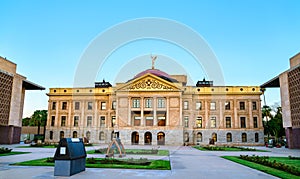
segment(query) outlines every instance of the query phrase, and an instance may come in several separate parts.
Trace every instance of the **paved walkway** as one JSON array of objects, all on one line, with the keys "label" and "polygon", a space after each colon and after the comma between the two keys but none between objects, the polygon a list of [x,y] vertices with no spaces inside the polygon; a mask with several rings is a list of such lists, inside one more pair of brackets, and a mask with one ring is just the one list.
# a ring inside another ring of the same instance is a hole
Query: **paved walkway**
[{"label": "paved walkway", "polygon": [[[170,159],[172,170],[166,171],[161,170],[119,169],[104,169],[86,168],[86,171],[80,173],[69,177],[64,177],[54,176],[54,167],[11,166],[8,164],[24,161],[48,157],[52,157],[56,149],[36,148],[14,148],[18,145],[10,145],[9,148],[13,148],[13,151],[29,151],[33,153],[18,155],[6,156],[0,157],[0,179],[14,179],[18,178],[27,179],[33,178],[37,179],[41,178],[72,178],[70,179],[88,178],[148,178],[218,178],[222,177],[222,179],[231,178],[241,178],[245,179],[249,178],[275,178],[275,177],[221,158],[218,156],[231,155],[238,155],[242,154],[253,155],[286,156],[300,156],[300,150],[293,150],[282,148],[277,149],[277,148],[268,149],[264,147],[259,147],[259,149],[266,149],[272,151],[267,153],[263,152],[225,152],[201,151],[188,147],[177,147],[163,146],[159,149],[165,149],[170,151],[170,156],[166,157],[162,157],[162,159]],[[146,148],[150,149],[157,146],[125,146],[125,148]],[[88,147],[87,150],[92,150],[99,147]],[[153,158],[149,156],[138,156],[140,157]],[[94,155],[88,155],[88,157],[92,157]]]}]

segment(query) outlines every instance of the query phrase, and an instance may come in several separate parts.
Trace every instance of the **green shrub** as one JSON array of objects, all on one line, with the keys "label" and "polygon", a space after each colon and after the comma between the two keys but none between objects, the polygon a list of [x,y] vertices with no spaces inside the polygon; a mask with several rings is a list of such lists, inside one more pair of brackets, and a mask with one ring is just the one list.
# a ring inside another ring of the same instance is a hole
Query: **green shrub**
[{"label": "green shrub", "polygon": [[12,149],[1,147],[0,150],[0,154],[9,153],[13,150]]},{"label": "green shrub", "polygon": [[276,169],[283,170],[289,173],[299,176],[300,174],[300,172],[296,167],[287,165],[282,163],[277,162],[276,160],[270,161],[268,156],[257,156],[253,155],[253,156],[244,155],[240,155],[240,158],[244,160],[250,161],[256,163],[271,167]]},{"label": "green shrub", "polygon": [[54,163],[54,158],[52,157],[48,157],[46,160],[47,163]]}]

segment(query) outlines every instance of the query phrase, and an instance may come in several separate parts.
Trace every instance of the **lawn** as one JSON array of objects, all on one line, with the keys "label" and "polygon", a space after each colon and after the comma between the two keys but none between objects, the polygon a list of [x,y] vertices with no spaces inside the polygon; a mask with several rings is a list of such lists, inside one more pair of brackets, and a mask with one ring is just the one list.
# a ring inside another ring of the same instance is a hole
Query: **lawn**
[{"label": "lawn", "polygon": [[[252,162],[245,160],[238,158],[240,157],[234,156],[224,156],[221,158],[224,158],[232,161],[249,167],[266,173],[273,175],[280,178],[291,179],[299,179],[299,176],[294,175],[284,171],[273,168],[263,165]],[[276,162],[278,162],[293,166],[298,167],[296,168],[300,169],[300,160],[292,160],[287,157],[269,157],[269,160],[276,160]]]},{"label": "lawn", "polygon": [[24,154],[31,153],[29,152],[16,152],[12,151],[14,152],[4,153],[0,154],[0,156],[6,156],[13,155]]},{"label": "lawn", "polygon": [[57,146],[52,145],[48,145],[46,146],[19,146],[15,148],[57,148]]},{"label": "lawn", "polygon": [[[125,149],[126,153],[126,154],[131,155],[150,155],[163,156],[167,156],[169,155],[169,151],[167,150],[158,150],[158,152],[156,153],[151,153],[154,151],[151,149]],[[105,151],[104,149],[105,152],[103,153],[98,153],[94,151],[96,150],[94,150],[87,151],[87,154],[106,154],[106,149]]]},{"label": "lawn", "polygon": [[193,146],[193,148],[204,151],[250,151],[265,152],[270,152],[266,150],[258,150],[254,148],[250,148],[238,147],[220,146],[210,146],[206,147],[198,146]]},{"label": "lawn", "polygon": [[[86,165],[87,168],[113,168],[134,169],[145,169],[166,170],[171,170],[170,161],[162,160],[148,160],[147,164],[145,164],[145,162],[139,164],[139,159],[118,159],[120,160],[114,159],[93,158],[88,158],[87,161],[91,160],[95,161],[91,163],[87,162]],[[54,166],[54,162],[47,162],[47,158],[42,158],[44,159],[40,159],[22,162],[16,163],[12,165],[31,166]],[[131,164],[125,161],[129,161],[133,163]],[[146,159],[141,159],[144,160]]]}]

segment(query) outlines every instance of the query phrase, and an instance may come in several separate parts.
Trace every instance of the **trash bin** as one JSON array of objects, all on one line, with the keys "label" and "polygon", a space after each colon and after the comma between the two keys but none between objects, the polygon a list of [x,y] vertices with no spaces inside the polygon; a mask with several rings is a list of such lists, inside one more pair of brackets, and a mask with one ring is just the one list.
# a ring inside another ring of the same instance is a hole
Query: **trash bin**
[{"label": "trash bin", "polygon": [[61,139],[57,148],[55,154],[54,158],[55,162],[54,176],[70,176],[77,173],[84,171],[85,171],[86,157],[86,153],[83,141],[81,138],[64,138],[62,139]]}]

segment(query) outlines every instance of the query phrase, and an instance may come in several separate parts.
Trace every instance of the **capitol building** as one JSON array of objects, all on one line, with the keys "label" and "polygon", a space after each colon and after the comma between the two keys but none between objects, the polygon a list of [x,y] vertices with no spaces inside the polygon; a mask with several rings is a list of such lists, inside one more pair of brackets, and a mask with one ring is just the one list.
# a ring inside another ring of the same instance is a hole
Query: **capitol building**
[{"label": "capitol building", "polygon": [[218,145],[251,145],[255,146],[264,144],[264,135],[263,131],[260,95],[262,94],[259,86],[214,86],[213,81],[202,80],[197,82],[194,86],[187,85],[187,75],[171,75],[153,67],[135,75],[133,78],[123,83],[118,83],[114,86],[105,81],[95,83],[95,86],[82,88],[51,88],[47,94],[49,98],[48,105],[48,117],[46,129],[46,142],[58,142],[62,138],[68,137],[77,138],[85,138],[89,143],[108,144],[114,137],[119,137],[124,144],[131,145],[206,145],[212,142]]}]

